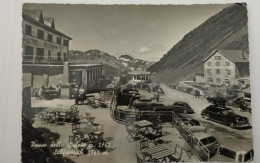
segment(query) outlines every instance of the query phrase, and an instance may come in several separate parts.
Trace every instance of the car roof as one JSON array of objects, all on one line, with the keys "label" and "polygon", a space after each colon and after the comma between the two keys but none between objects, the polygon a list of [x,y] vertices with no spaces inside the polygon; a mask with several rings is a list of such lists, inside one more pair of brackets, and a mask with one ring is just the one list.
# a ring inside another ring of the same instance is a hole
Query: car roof
[{"label": "car roof", "polygon": [[217,105],[211,105],[208,107],[213,107],[218,108],[224,110],[233,110],[231,108]]},{"label": "car roof", "polygon": [[211,137],[215,137],[209,134],[204,132],[196,132],[192,134],[194,135],[193,136],[198,139],[200,140],[204,138]]},{"label": "car roof", "polygon": [[174,104],[177,103],[184,104],[188,104],[186,102],[182,101],[178,101],[174,102]]},{"label": "car roof", "polygon": [[249,142],[246,142],[242,140],[237,141],[239,140],[235,141],[228,141],[221,144],[220,147],[223,147],[229,149],[233,151],[249,151],[253,149],[253,144]]}]

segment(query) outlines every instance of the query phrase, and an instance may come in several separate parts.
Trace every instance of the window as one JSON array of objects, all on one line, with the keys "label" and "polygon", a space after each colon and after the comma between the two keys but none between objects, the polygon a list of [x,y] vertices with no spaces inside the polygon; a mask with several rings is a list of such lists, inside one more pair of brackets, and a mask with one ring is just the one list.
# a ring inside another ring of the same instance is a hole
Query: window
[{"label": "window", "polygon": [[208,139],[206,138],[202,139],[199,141],[203,144],[201,145],[205,145],[209,144]]},{"label": "window", "polygon": [[61,43],[61,38],[59,37],[56,38],[56,43],[60,45]]},{"label": "window", "polygon": [[33,47],[29,46],[25,46],[24,59],[33,59]]},{"label": "window", "polygon": [[47,37],[47,41],[52,42],[53,40],[53,36],[50,34],[48,34]]},{"label": "window", "polygon": [[63,42],[63,46],[68,46],[68,40],[65,40],[64,38]]},{"label": "window", "polygon": [[221,148],[220,146],[218,154],[229,158],[234,159],[236,158],[236,153],[235,152],[225,148]]},{"label": "window", "polygon": [[211,66],[211,62],[207,62],[209,63],[206,65]]},{"label": "window", "polygon": [[231,70],[227,69],[226,68],[225,73],[226,75],[230,75],[231,74]]},{"label": "window", "polygon": [[[244,158],[244,162],[246,162],[250,160],[254,157],[254,153],[252,149],[251,151],[250,151],[246,154]],[[242,160],[241,161],[242,163]]]},{"label": "window", "polygon": [[51,63],[51,51],[49,49],[48,54],[48,62]]},{"label": "window", "polygon": [[207,71],[210,76],[212,73],[211,69],[208,69]]},{"label": "window", "polygon": [[216,62],[216,66],[220,66],[220,62]]},{"label": "window", "polygon": [[37,48],[36,55],[38,60],[39,59],[40,60],[44,58],[44,49],[42,48]]},{"label": "window", "polygon": [[57,54],[57,61],[60,62],[61,60],[61,53],[59,51]]},{"label": "window", "polygon": [[70,78],[69,76],[70,83],[77,84],[79,86],[83,85],[82,84],[82,72],[80,71],[72,71],[74,72],[70,72]]},{"label": "window", "polygon": [[216,138],[214,137],[209,137],[208,139],[209,143],[213,143],[216,142]]},{"label": "window", "polygon": [[26,24],[25,27],[25,33],[26,35],[30,35],[31,37],[32,31],[32,27],[31,26]]},{"label": "window", "polygon": [[41,39],[44,39],[44,32],[43,31],[38,29],[37,33],[37,37]]},{"label": "window", "polygon": [[216,69],[216,74],[221,74],[220,71],[220,69]]},{"label": "window", "polygon": [[227,66],[230,66],[230,62],[225,62],[226,67]]},{"label": "window", "polygon": [[143,75],[137,75],[137,80],[145,80],[145,76]]},{"label": "window", "polygon": [[208,83],[213,83],[213,80],[210,76],[208,79]]},{"label": "window", "polygon": [[221,56],[215,56],[215,60],[221,60]]},{"label": "window", "polygon": [[64,53],[64,61],[68,61],[67,53]]},{"label": "window", "polygon": [[220,78],[216,78],[216,83],[219,84],[220,84]]}]

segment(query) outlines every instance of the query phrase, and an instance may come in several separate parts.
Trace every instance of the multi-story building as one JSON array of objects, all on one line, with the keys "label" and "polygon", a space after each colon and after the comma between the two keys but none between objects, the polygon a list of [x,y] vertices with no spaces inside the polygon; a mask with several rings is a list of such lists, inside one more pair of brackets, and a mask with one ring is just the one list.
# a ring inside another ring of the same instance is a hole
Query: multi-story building
[{"label": "multi-story building", "polygon": [[50,85],[55,86],[60,85],[64,88],[61,92],[63,96],[68,96],[70,86],[76,84],[83,87],[90,89],[96,83],[98,78],[102,75],[102,64],[69,64],[69,42],[73,39],[59,31],[55,28],[54,18],[49,18],[43,17],[42,10],[36,9],[24,9],[22,14],[23,18],[22,26],[23,40],[22,44],[23,48],[22,54],[23,58],[22,62],[23,64],[23,87],[39,88],[42,86],[48,87]]},{"label": "multi-story building", "polygon": [[215,49],[204,61],[204,76],[205,82],[220,85],[226,84],[229,85],[233,85],[237,83],[237,79],[244,77],[249,77],[249,54],[241,50],[221,50]]}]

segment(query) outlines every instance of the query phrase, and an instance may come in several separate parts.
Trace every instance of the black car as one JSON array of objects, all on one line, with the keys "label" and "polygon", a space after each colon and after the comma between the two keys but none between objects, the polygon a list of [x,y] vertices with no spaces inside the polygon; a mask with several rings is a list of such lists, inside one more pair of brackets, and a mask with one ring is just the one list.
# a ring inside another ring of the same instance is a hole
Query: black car
[{"label": "black car", "polygon": [[210,105],[201,112],[202,117],[206,119],[210,119],[218,122],[221,123],[228,125],[232,128],[249,127],[250,125],[247,117],[245,117],[235,113],[231,108],[221,106],[217,105]]},{"label": "black car", "polygon": [[226,100],[225,98],[221,97],[208,96],[207,98],[206,96],[207,101],[210,103],[215,104],[213,105],[218,105],[225,106]]},{"label": "black car", "polygon": [[156,102],[152,102],[138,101],[134,101],[132,107],[133,108],[138,109],[136,110],[147,111],[152,111],[154,107],[161,106],[165,106],[164,104]]}]

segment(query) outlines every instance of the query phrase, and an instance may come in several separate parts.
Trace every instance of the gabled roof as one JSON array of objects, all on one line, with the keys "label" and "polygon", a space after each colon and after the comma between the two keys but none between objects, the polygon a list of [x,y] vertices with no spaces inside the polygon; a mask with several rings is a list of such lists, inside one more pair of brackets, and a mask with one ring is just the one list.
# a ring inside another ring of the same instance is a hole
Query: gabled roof
[{"label": "gabled roof", "polygon": [[[41,27],[60,36],[62,36],[70,40],[72,40],[73,39],[63,33],[56,30],[55,31],[54,18],[43,18],[42,10],[38,9],[23,9],[23,14],[22,12],[23,19]],[[44,21],[45,19],[46,21],[46,22]]]},{"label": "gabled roof", "polygon": [[217,49],[213,51],[203,62],[205,62],[210,58],[217,52],[221,53],[224,56],[230,60],[235,63],[240,62],[249,62],[249,54],[245,52],[242,51],[244,50],[221,50]]},{"label": "gabled roof", "polygon": [[29,16],[34,19],[42,23],[44,23],[42,12],[42,10],[40,9],[23,9],[23,13],[27,15],[28,16]]},{"label": "gabled roof", "polygon": [[54,18],[52,17],[44,17],[44,24],[54,29],[55,29]]}]

